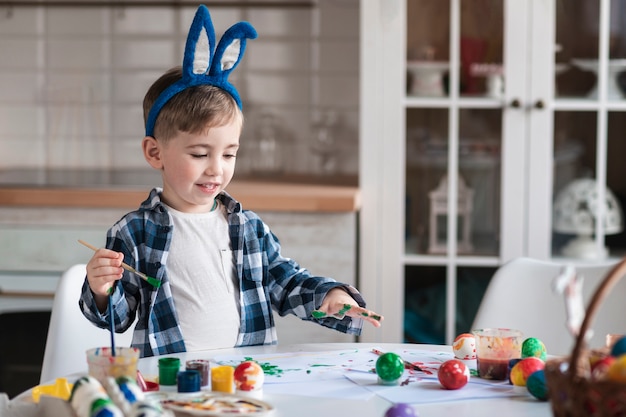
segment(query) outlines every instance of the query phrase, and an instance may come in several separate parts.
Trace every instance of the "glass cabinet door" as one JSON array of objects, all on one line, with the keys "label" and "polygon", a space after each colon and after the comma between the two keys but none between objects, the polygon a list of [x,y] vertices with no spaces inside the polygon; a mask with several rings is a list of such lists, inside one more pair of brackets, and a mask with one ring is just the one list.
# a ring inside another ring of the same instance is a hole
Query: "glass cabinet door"
[{"label": "glass cabinet door", "polygon": [[552,256],[583,260],[599,260],[623,255],[626,248],[626,236],[623,225],[623,208],[626,203],[626,178],[623,174],[623,156],[626,149],[624,130],[626,121],[626,0],[569,0],[556,2],[555,100],[554,107],[553,154],[554,163],[552,237]]},{"label": "glass cabinet door", "polygon": [[502,131],[503,75],[503,0],[460,1],[408,0],[407,5],[407,73],[406,139],[406,204],[405,227],[406,241],[405,252],[410,255],[446,255],[451,251],[460,256],[499,256]]},{"label": "glass cabinet door", "polygon": [[407,341],[434,343],[448,343],[457,333],[469,332],[478,304],[469,300],[480,300],[488,282],[498,263],[501,249],[501,208],[504,89],[504,2],[500,0],[407,0],[406,6],[406,95],[404,111],[405,121],[405,224],[404,233],[405,287],[404,334]]}]

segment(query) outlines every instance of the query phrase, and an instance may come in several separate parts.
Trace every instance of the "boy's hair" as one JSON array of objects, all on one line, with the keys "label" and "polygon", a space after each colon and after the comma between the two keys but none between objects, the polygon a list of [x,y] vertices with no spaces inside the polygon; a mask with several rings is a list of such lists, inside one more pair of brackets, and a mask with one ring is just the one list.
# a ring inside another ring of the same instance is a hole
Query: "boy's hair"
[{"label": "boy's hair", "polygon": [[[194,133],[199,133],[210,127],[218,127],[238,119],[243,123],[243,115],[234,98],[227,91],[212,85],[197,85],[181,91],[172,97],[162,108],[156,120],[154,130],[154,137],[161,141],[167,141],[179,132]],[[144,97],[143,104],[144,124],[146,124],[152,106],[162,92],[171,85],[180,80],[182,76],[182,68],[178,66],[170,69],[152,84]]]}]

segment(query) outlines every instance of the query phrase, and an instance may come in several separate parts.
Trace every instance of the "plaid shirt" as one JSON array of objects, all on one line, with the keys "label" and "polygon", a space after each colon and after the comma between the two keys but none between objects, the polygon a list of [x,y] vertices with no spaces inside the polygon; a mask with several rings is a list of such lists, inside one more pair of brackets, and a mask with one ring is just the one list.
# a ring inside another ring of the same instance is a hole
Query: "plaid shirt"
[{"label": "plaid shirt", "polygon": [[[361,307],[366,303],[356,289],[329,278],[313,276],[294,261],[281,256],[279,242],[267,226],[255,213],[242,209],[240,204],[224,191],[217,198],[226,206],[230,238],[240,288],[241,322],[236,346],[277,344],[276,331],[272,308],[280,315],[293,314],[302,319],[312,321],[345,333],[359,335],[364,321],[347,317],[341,320],[333,318],[315,319],[311,317],[311,312],[320,306],[329,289],[340,287],[346,290]],[[140,350],[142,357],[186,351],[178,320],[167,272],[167,260],[172,234],[172,219],[160,199],[161,189],[155,188],[137,210],[126,215],[108,230],[106,247],[124,254],[124,262],[149,276],[157,278],[161,283],[159,289],[155,288],[134,274],[125,271],[122,279],[118,283],[112,295],[114,306],[116,332],[122,332],[129,328],[138,316],[134,332],[132,345]],[[86,279],[79,304],[84,315],[98,327],[108,328],[109,319],[108,312],[99,313]]]}]

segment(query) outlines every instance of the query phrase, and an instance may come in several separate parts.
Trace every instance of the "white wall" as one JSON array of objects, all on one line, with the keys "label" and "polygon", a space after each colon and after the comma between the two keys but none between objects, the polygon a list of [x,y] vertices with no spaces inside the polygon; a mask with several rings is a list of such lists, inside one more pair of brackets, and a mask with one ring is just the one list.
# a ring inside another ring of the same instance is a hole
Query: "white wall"
[{"label": "white wall", "polygon": [[[139,147],[143,132],[141,101],[146,90],[153,80],[170,67],[181,63],[186,35],[196,8],[138,7],[115,8],[95,7],[16,7],[0,9],[0,169],[20,167],[37,168],[141,168],[146,166]],[[338,142],[339,172],[357,174],[358,168],[359,0],[320,1],[312,8],[210,7],[218,38],[232,23],[244,20],[250,21],[259,33],[258,39],[249,42],[244,59],[232,76],[242,95],[247,122],[242,141],[238,173],[251,171],[251,162],[262,110],[274,113],[287,146],[285,164],[287,171],[310,173],[319,171],[315,154],[310,151],[313,124],[319,111],[325,109],[336,110],[341,123],[336,132]]]}]

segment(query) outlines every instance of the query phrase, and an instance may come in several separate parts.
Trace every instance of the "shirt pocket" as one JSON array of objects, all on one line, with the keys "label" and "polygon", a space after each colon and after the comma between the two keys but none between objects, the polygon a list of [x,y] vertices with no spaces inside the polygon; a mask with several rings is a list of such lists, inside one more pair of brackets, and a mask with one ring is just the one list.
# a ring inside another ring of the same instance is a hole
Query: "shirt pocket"
[{"label": "shirt pocket", "polygon": [[220,257],[222,269],[222,276],[227,289],[229,293],[233,293],[237,282],[235,265],[234,260],[233,251],[229,249],[220,249]]}]

